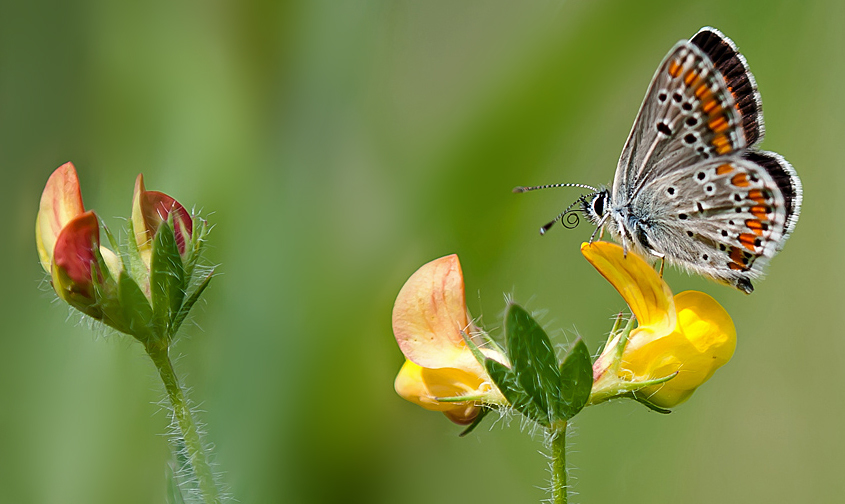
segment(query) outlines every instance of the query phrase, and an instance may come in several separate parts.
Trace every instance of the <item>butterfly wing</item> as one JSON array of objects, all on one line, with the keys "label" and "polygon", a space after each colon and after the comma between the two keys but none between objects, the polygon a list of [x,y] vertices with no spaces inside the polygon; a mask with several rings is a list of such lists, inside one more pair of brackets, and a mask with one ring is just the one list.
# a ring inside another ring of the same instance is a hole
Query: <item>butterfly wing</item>
[{"label": "butterfly wing", "polygon": [[731,40],[713,28],[703,28],[691,40],[678,42],[663,60],[652,80],[619,160],[613,184],[613,203],[624,206],[649,181],[664,176],[680,166],[688,166],[700,161],[738,152],[761,141],[763,136],[762,107],[755,81],[744,59]]},{"label": "butterfly wing", "polygon": [[802,200],[801,184],[792,166],[778,154],[758,151],[747,151],[706,160],[674,170],[635,195],[631,207],[642,215],[634,215],[642,230],[637,236],[644,245],[664,254],[666,260],[692,271],[727,283],[747,293],[754,291],[750,280],[761,277],[765,263],[779,251],[796,224]]}]

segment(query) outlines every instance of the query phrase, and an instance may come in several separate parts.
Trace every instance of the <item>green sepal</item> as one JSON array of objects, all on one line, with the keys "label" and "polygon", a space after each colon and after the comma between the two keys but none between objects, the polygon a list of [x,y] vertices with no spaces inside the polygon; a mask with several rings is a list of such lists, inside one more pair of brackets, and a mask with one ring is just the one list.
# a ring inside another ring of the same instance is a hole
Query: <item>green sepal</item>
[{"label": "green sepal", "polygon": [[669,414],[673,412],[669,409],[663,408],[655,405],[644,398],[638,396],[634,393],[632,393],[631,397],[638,402],[642,404],[647,407],[653,411],[663,414]]},{"label": "green sepal", "polygon": [[185,500],[176,476],[176,471],[173,466],[173,463],[168,463],[166,467],[166,504],[185,504]]},{"label": "green sepal", "polygon": [[470,337],[465,331],[461,330],[460,332],[463,339],[469,349],[478,362],[483,366],[486,359],[486,357],[481,351],[478,346],[474,343]]},{"label": "green sepal", "polygon": [[175,317],[174,317],[172,325],[172,336],[175,336],[188,314],[203,292],[207,287],[213,277],[214,272],[213,271],[207,275],[188,298],[184,301]]},{"label": "green sepal", "polygon": [[587,405],[592,388],[593,380],[592,360],[588,349],[583,340],[579,338],[565,357],[560,367],[560,383],[561,393],[560,397],[561,409],[565,420],[572,418]]},{"label": "green sepal", "polygon": [[476,417],[459,435],[459,437],[463,437],[467,435],[473,431],[481,422],[484,418],[491,410],[488,408],[482,408],[479,413]]},{"label": "green sepal", "polygon": [[192,230],[190,242],[186,243],[185,266],[186,278],[190,279],[198,262],[205,244],[205,237],[208,231],[208,225],[205,220],[195,216],[192,219]]},{"label": "green sepal", "polygon": [[129,218],[128,222],[129,230],[129,238],[127,241],[128,245],[125,249],[125,255],[129,263],[129,269],[127,269],[140,285],[145,285],[149,283],[149,277],[150,273],[142,258],[136,241],[136,237],[133,220]]},{"label": "green sepal", "polygon": [[488,397],[485,395],[465,395],[463,396],[437,397],[433,398],[439,402],[451,403],[458,402],[462,402],[483,401]]},{"label": "green sepal", "polygon": [[546,427],[550,426],[550,420],[547,410],[542,410],[524,390],[518,380],[513,370],[498,362],[492,359],[486,359],[484,363],[488,374],[507,401],[518,411],[530,419],[535,421]]},{"label": "green sepal", "polygon": [[505,317],[505,332],[509,357],[512,365],[511,371],[516,377],[521,387],[544,414],[545,420],[541,423],[547,425],[556,420],[565,420],[562,410],[560,376],[557,359],[550,340],[540,325],[520,305],[510,304]]},{"label": "green sepal", "polygon": [[133,278],[128,274],[122,273],[119,278],[119,297],[124,316],[127,321],[128,334],[133,336],[140,341],[145,344],[152,339],[155,335],[153,324],[153,310],[149,302],[141,289]]},{"label": "green sepal", "polygon": [[118,288],[116,281],[111,275],[99,249],[94,250],[97,261],[97,266],[92,265],[92,285],[96,302],[96,306],[100,313],[100,317],[96,317],[105,324],[123,333],[127,333],[128,326],[120,305],[120,300],[117,292]]},{"label": "green sepal", "polygon": [[162,222],[153,240],[150,274],[150,284],[154,321],[159,330],[169,337],[173,334],[172,330],[173,322],[181,307],[185,296],[185,272],[172,227],[170,222]]}]

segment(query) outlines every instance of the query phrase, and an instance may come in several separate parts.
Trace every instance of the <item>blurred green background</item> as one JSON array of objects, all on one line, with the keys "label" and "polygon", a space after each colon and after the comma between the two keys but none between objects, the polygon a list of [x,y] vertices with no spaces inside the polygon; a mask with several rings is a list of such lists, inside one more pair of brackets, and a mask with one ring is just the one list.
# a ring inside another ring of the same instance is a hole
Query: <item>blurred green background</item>
[{"label": "blurred green background", "polygon": [[226,483],[240,503],[323,503],[540,502],[548,475],[539,437],[531,438],[518,419],[488,423],[466,439],[441,414],[426,412],[394,395],[392,382],[403,360],[392,336],[390,317],[394,297],[411,272],[431,259],[456,251],[462,259],[471,311],[497,332],[506,293],[536,312],[559,346],[581,334],[595,353],[623,302],[577,252],[593,228],[555,229],[542,239],[536,230],[580,194],[572,189],[513,196],[515,185],[559,182],[608,183],[649,80],[669,47],[706,25],[715,25],[738,43],[757,79],[765,106],[766,148],[780,152],[797,168],[805,187],[805,206],[795,233],[752,296],[669,269],[665,277],[676,292],[693,287],[711,293],[734,317],[740,340],[733,360],[671,416],[657,415],[630,401],[590,408],[576,418],[569,456],[577,503],[839,502],[845,492],[845,393],[845,264],[843,138],[845,134],[845,2],[827,1],[547,1],[137,1],[3,1],[0,19],[0,133],[3,285],[0,369],[0,503],[163,503],[167,415],[158,404],[164,393],[139,344],[84,322],[55,298],[38,263],[32,231],[41,191],[50,172],[69,159],[79,170],[85,203],[117,230],[129,214],[134,177],[143,171],[149,188],[164,191],[205,213],[215,226],[208,255],[220,273],[178,345],[176,367],[198,404]]}]

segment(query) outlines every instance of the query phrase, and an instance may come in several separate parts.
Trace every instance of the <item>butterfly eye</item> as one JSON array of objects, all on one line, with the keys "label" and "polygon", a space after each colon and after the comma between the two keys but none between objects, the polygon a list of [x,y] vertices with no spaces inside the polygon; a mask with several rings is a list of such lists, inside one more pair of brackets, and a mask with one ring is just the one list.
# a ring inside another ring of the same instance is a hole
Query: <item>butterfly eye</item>
[{"label": "butterfly eye", "polygon": [[593,201],[593,210],[597,216],[603,216],[605,211],[605,195],[602,193],[597,196]]}]

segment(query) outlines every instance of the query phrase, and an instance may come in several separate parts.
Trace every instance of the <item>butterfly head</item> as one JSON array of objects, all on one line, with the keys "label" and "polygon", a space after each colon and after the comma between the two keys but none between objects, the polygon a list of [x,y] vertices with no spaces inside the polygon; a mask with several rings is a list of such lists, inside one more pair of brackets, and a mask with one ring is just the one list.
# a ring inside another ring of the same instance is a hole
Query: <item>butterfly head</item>
[{"label": "butterfly head", "polygon": [[584,215],[596,226],[600,225],[605,218],[605,216],[609,209],[610,193],[608,189],[601,189],[591,194],[585,195],[580,198],[581,209]]}]

